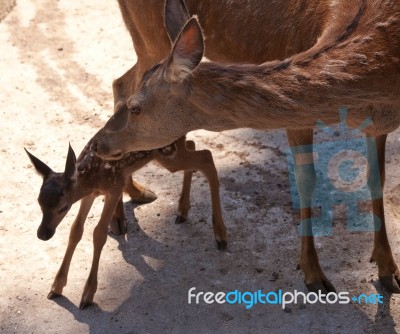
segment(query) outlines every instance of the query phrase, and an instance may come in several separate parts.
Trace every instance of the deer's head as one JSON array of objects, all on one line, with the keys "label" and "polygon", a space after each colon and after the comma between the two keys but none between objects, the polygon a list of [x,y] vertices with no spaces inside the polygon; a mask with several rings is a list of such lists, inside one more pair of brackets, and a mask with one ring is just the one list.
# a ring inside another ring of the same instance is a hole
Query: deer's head
[{"label": "deer's head", "polygon": [[38,238],[42,240],[48,240],[54,236],[57,227],[63,219],[73,204],[73,191],[76,181],[76,157],[74,152],[70,145],[64,173],[56,173],[48,166],[25,149],[26,152],[37,172],[43,179],[43,183],[40,190],[38,201],[43,214],[42,221],[38,229],[37,234]]},{"label": "deer's head", "polygon": [[196,17],[188,19],[186,23],[182,21],[188,17],[188,13],[183,13],[186,9],[182,1],[171,1],[166,2],[166,27],[171,39],[175,41],[167,58],[161,63],[156,65],[144,74],[139,89],[127,100],[126,104],[121,105],[116,112],[106,124],[96,135],[93,141],[96,153],[100,157],[104,159],[119,159],[122,155],[131,151],[149,150],[159,148],[170,144],[188,132],[198,128],[195,120],[197,116],[195,111],[188,101],[190,89],[187,79],[200,63],[204,50],[204,44],[202,32]]}]

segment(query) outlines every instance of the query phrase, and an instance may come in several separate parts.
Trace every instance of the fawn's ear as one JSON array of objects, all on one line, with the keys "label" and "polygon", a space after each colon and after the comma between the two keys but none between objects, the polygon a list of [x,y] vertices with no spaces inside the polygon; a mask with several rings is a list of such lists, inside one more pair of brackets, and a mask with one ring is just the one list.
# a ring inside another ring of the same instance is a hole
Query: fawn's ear
[{"label": "fawn's ear", "polygon": [[165,26],[169,37],[172,43],[175,41],[185,24],[190,18],[189,12],[183,0],[166,0],[165,7]]},{"label": "fawn's ear", "polygon": [[51,173],[53,173],[52,169],[49,167],[43,162],[30,153],[27,149],[24,148],[30,160],[34,166],[38,174],[42,176],[43,178],[47,178]]},{"label": "fawn's ear", "polygon": [[65,178],[69,180],[73,180],[75,178],[76,170],[76,156],[70,144],[69,147],[64,174]]},{"label": "fawn's ear", "polygon": [[166,69],[166,80],[171,83],[178,82],[182,82],[199,64],[202,58],[204,51],[204,42],[202,32],[196,17],[192,17],[186,24],[179,35],[173,46],[172,52],[167,60]]}]

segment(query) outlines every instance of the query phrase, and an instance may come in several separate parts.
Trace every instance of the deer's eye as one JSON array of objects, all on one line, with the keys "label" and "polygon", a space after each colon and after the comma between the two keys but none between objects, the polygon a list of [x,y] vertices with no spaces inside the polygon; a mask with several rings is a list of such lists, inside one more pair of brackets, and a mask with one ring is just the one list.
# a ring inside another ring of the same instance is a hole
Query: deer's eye
[{"label": "deer's eye", "polygon": [[69,208],[67,204],[66,206],[62,207],[58,212],[60,215],[66,212],[68,209]]},{"label": "deer's eye", "polygon": [[129,109],[131,114],[136,115],[140,114],[141,110],[142,109],[138,106],[134,106]]}]

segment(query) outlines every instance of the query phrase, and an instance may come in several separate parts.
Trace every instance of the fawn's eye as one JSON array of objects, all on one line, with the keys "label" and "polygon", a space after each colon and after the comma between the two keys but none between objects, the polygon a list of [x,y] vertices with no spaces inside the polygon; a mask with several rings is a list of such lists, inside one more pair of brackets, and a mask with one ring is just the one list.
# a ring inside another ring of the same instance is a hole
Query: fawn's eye
[{"label": "fawn's eye", "polygon": [[140,114],[141,110],[142,109],[138,106],[134,106],[129,109],[131,114],[136,115]]},{"label": "fawn's eye", "polygon": [[66,206],[62,207],[58,212],[60,215],[66,212],[68,209],[69,208],[67,204]]}]

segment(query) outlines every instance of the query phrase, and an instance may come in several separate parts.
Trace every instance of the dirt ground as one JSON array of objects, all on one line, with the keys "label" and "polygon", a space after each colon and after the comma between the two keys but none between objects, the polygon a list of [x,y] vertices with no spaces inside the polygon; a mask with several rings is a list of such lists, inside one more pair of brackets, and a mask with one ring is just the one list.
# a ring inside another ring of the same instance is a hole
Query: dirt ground
[{"label": "dirt ground", "polygon": [[[109,237],[101,258],[98,290],[95,296],[96,305],[82,311],[78,309],[81,294],[90,269],[92,251],[91,234],[102,210],[102,200],[98,200],[89,216],[83,238],[76,251],[63,297],[52,301],[46,298],[65,251],[70,225],[77,211],[77,204],[60,225],[55,236],[45,243],[36,238],[36,231],[41,219],[41,212],[36,200],[41,183],[24,152],[24,146],[59,172],[63,170],[69,141],[78,154],[90,138],[112,113],[112,80],[126,71],[135,61],[131,40],[123,24],[116,1],[18,0],[15,8],[0,24],[0,156],[1,197],[0,206],[0,332],[5,333],[326,333],[397,333],[400,322],[400,296],[386,294],[377,280],[377,266],[369,263],[373,234],[347,231],[344,210],[335,210],[334,235],[317,238],[316,242],[322,267],[338,291],[347,291],[350,295],[383,293],[384,303],[380,305],[337,304],[291,305],[283,311],[280,305],[257,305],[247,311],[243,305],[187,304],[188,290],[195,286],[198,291],[225,292],[237,289],[241,291],[305,291],[302,272],[296,270],[300,244],[297,232],[298,213],[292,207],[286,154],[287,146],[284,131],[268,132],[242,130],[219,133],[200,131],[189,134],[199,147],[212,150],[220,176],[222,203],[229,236],[228,252],[217,252],[211,226],[211,212],[207,183],[200,173],[195,174],[192,191],[192,206],[188,224],[174,225],[182,174],[172,175],[152,163],[134,176],[158,194],[158,199],[152,204],[136,207],[126,200],[125,209],[129,219],[129,234],[125,237]],[[389,236],[395,258],[400,261],[400,242],[399,225],[400,213],[399,150],[400,130],[389,137],[387,152],[386,214]]]}]

